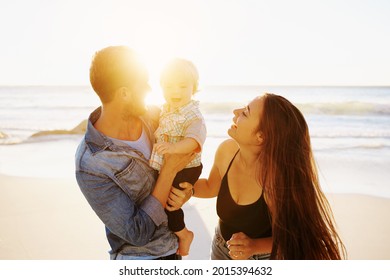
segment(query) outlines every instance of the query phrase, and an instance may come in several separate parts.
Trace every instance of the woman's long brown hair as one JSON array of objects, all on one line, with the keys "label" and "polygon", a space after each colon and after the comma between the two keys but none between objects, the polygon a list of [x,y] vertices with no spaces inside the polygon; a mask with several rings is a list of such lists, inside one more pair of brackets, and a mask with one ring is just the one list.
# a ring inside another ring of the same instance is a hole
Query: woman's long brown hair
[{"label": "woman's long brown hair", "polygon": [[271,259],[319,259],[323,260],[332,259],[342,259],[345,255],[345,248],[333,224],[333,215],[329,204],[321,189],[311,147],[308,127],[302,113],[291,103],[286,99],[280,96],[272,94],[264,94],[263,113],[260,117],[259,129],[263,137],[262,147],[259,160],[260,164],[259,177],[271,210],[272,219],[273,245]]}]

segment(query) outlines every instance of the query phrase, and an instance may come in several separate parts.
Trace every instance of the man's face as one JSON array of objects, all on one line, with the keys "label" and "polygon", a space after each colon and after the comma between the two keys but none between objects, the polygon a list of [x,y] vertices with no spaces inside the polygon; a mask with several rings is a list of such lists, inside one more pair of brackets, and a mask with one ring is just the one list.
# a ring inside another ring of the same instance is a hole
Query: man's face
[{"label": "man's face", "polygon": [[150,87],[148,83],[148,79],[142,79],[142,80],[131,88],[131,97],[128,101],[128,106],[129,114],[132,116],[138,117],[142,115],[146,112],[145,100],[146,94],[150,91]]}]

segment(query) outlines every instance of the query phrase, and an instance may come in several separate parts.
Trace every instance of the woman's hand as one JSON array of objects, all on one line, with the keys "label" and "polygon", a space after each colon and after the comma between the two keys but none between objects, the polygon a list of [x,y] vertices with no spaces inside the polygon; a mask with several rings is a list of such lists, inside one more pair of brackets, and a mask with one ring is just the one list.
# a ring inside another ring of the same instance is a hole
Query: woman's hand
[{"label": "woman's hand", "polygon": [[256,254],[255,247],[256,245],[254,239],[249,238],[247,235],[242,232],[237,233],[233,234],[231,238],[227,243],[229,250],[229,254],[233,260],[245,260],[249,258],[253,255]]},{"label": "woman's hand", "polygon": [[193,187],[190,183],[186,182],[184,182],[179,184],[179,185],[182,189],[182,190],[175,188],[172,187],[167,202],[166,209],[169,211],[174,211],[179,209],[189,200],[192,195],[192,191]]}]

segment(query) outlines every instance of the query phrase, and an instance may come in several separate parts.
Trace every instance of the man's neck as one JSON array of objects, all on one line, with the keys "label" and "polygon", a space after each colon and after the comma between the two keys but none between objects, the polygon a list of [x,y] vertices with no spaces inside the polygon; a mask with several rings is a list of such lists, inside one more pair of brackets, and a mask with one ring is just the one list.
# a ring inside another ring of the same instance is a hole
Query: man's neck
[{"label": "man's neck", "polygon": [[109,137],[121,140],[130,141],[134,141],[138,140],[142,133],[142,121],[139,117],[127,116],[106,108],[102,107],[101,115],[98,120],[94,123],[94,127],[99,131],[105,135]]}]

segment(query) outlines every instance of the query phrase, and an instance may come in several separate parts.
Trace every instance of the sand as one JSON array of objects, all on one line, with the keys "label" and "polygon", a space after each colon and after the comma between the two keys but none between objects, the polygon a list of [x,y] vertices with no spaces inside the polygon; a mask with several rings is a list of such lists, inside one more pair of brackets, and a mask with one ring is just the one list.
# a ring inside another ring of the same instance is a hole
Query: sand
[{"label": "sand", "polygon": [[[106,239],[104,226],[90,207],[79,189],[74,176],[74,154],[81,137],[76,135],[66,140],[54,138],[44,142],[38,141],[23,145],[0,146],[0,260],[108,260],[109,245]],[[390,206],[388,160],[376,162],[353,158],[342,159],[325,154],[318,156],[322,181],[333,210],[340,235],[347,248],[348,259],[359,260],[390,260]],[[189,255],[186,259],[192,260],[209,260],[210,246],[217,220],[215,209],[215,199],[204,199],[192,198],[184,207],[186,226],[196,234]],[[206,178],[211,167],[216,148],[222,140],[210,138],[206,140],[203,156],[204,172],[201,176]],[[339,190],[347,190],[348,194],[342,194]]]},{"label": "sand", "polygon": [[[105,236],[103,225],[89,206],[81,193],[75,180],[70,178],[34,178],[0,175],[0,259],[5,260],[103,260],[108,259],[109,246]],[[332,207],[340,234],[347,248],[348,254],[348,259],[361,260],[371,260],[390,259],[390,243],[387,238],[390,234],[390,199],[358,194],[327,194]],[[215,199],[202,199],[192,198],[184,208],[187,226],[195,233],[195,237],[190,254],[186,259],[192,260],[209,259],[209,250],[212,237],[217,218],[215,211]]]}]

